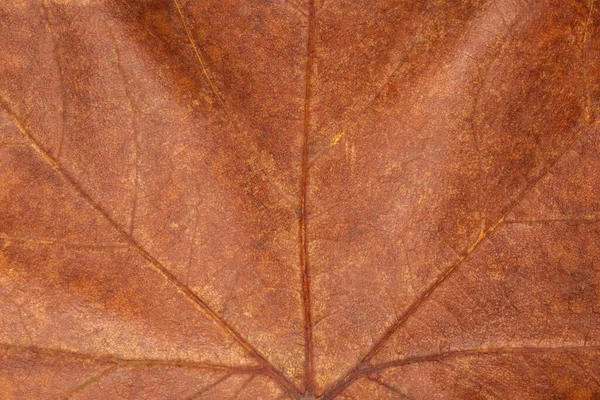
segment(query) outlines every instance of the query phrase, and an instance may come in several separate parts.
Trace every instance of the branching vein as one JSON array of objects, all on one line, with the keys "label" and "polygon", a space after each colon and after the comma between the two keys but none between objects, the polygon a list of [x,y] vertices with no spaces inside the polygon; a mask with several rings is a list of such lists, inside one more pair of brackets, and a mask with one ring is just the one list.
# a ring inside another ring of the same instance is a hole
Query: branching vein
[{"label": "branching vein", "polygon": [[465,253],[461,256],[448,268],[425,290],[413,301],[399,318],[388,329],[382,336],[372,347],[359,363],[347,374],[335,383],[326,394],[323,398],[328,399],[332,397],[357,378],[362,375],[361,371],[365,369],[369,362],[391,337],[396,332],[410,319],[423,304],[425,304],[438,287],[440,287],[474,251],[487,236],[504,222],[505,218],[525,197],[537,184],[543,177],[547,175],[556,163],[570,150],[583,134],[591,131],[590,127],[584,127],[577,131],[572,140],[555,159],[547,163],[545,167],[536,178],[532,180],[511,204],[507,208],[499,219],[487,229],[481,232],[478,238],[468,249]]},{"label": "branching vein", "polygon": [[70,350],[55,348],[49,348],[32,345],[27,346],[3,343],[0,343],[0,348],[6,349],[7,351],[28,352],[50,357],[61,357],[96,362],[102,364],[112,364],[125,367],[148,366],[157,366],[174,367],[196,369],[202,369],[218,371],[225,371],[232,374],[264,374],[266,370],[262,367],[246,366],[248,367],[233,366],[222,364],[190,361],[173,359],[133,359],[117,357],[112,355],[100,355]]},{"label": "branching vein", "polygon": [[272,366],[262,354],[194,292],[184,284],[134,239],[125,228],[118,223],[82,188],[71,174],[61,166],[37,140],[20,120],[10,106],[4,99],[0,97],[0,105],[4,108],[26,140],[30,142],[35,151],[52,166],[55,171],[66,179],[79,194],[119,232],[136,252],[141,256],[168,282],[191,301],[201,312],[223,329],[266,369],[272,378],[291,395],[297,397],[298,391],[290,381]]}]

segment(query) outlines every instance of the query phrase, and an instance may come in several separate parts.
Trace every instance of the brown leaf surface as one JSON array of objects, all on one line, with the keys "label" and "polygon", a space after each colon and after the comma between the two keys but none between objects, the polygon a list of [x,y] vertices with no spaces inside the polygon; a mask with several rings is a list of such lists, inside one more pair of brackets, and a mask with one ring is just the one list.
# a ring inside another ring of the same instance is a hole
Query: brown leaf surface
[{"label": "brown leaf surface", "polygon": [[0,399],[600,399],[600,5],[593,0],[197,0],[17,0],[0,2]]}]

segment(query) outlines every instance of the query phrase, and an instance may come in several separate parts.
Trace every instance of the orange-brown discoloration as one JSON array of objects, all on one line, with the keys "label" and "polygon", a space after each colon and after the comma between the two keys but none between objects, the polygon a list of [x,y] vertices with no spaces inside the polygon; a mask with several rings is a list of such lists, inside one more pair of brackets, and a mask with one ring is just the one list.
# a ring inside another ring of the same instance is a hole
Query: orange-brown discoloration
[{"label": "orange-brown discoloration", "polygon": [[600,392],[600,123],[600,7],[592,0],[404,0],[201,0],[23,0],[0,3],[0,398],[149,399],[363,399],[596,398]]}]

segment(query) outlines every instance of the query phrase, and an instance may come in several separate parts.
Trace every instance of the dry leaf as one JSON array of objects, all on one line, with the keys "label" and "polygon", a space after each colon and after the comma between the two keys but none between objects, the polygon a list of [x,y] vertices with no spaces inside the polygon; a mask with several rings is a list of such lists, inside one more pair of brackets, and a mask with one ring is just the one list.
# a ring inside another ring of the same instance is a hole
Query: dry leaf
[{"label": "dry leaf", "polygon": [[0,3],[0,399],[600,399],[600,4],[588,0],[6,0]]}]

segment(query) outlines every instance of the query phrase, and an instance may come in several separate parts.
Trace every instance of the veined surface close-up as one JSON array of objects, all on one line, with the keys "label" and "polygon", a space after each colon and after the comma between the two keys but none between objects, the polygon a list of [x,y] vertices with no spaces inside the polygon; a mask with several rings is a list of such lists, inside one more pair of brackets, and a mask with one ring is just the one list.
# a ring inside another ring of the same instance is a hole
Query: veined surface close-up
[{"label": "veined surface close-up", "polygon": [[600,4],[594,0],[0,0],[0,400],[229,399],[265,400],[600,399]]}]

